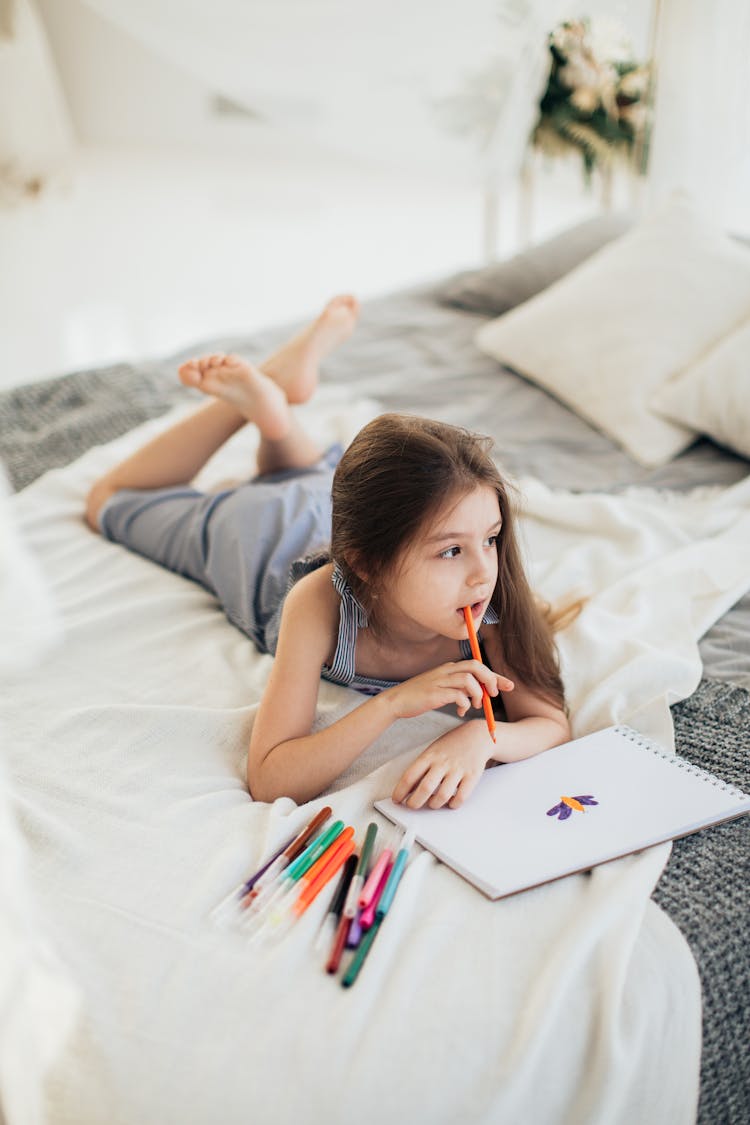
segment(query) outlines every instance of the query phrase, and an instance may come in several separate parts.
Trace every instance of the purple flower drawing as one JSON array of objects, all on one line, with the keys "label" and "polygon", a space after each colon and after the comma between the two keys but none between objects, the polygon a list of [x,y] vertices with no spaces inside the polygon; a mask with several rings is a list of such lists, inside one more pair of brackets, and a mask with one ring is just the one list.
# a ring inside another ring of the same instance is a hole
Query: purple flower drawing
[{"label": "purple flower drawing", "polygon": [[579,795],[574,797],[562,796],[559,803],[548,810],[546,815],[552,817],[557,816],[560,821],[568,819],[573,811],[585,812],[585,806],[596,806],[599,802],[591,795]]}]

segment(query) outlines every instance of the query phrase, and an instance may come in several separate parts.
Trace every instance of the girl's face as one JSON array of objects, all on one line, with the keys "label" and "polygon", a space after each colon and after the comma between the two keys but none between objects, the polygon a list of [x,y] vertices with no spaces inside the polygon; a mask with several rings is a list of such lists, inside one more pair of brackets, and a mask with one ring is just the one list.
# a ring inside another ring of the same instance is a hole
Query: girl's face
[{"label": "girl's face", "polygon": [[438,635],[459,639],[468,637],[462,607],[469,605],[478,628],[495,587],[498,573],[498,559],[496,541],[501,529],[501,515],[497,494],[490,485],[479,485],[471,491],[449,501],[429,522],[422,526],[401,556],[382,594],[382,608],[387,617],[389,632],[399,635],[407,634],[415,641],[428,641]]}]

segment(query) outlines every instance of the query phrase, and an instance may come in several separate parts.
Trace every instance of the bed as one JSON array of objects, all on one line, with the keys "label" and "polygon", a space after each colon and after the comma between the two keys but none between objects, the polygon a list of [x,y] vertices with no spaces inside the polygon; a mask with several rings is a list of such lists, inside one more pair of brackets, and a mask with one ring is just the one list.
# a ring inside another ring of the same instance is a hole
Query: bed
[{"label": "bed", "polygon": [[[5,901],[19,904],[6,921],[0,996],[0,1084],[7,1121],[139,1125],[253,1121],[470,1122],[745,1122],[750,1116],[747,817],[491,904],[421,848],[410,859],[393,911],[355,987],[347,991],[325,973],[313,947],[324,895],[283,940],[261,950],[210,921],[215,904],[324,802],[254,804],[244,786],[244,759],[253,712],[271,663],[225,620],[209,593],[93,535],[80,520],[84,496],[94,478],[148,435],[197,405],[197,396],[176,383],[173,357],[70,374],[0,395],[1,455],[14,494],[5,504],[5,526],[26,568],[39,568],[32,594],[12,581],[12,551],[4,556],[5,672],[0,713],[5,779],[0,828],[14,845],[2,876]],[[478,346],[477,331],[505,312],[549,293],[621,242],[630,221],[611,216],[595,220],[519,259],[366,302],[356,334],[326,362],[319,398],[303,411],[320,439],[345,441],[379,409],[425,413],[493,435],[501,465],[519,483],[524,539],[535,585],[552,600],[573,591],[589,598],[581,617],[559,637],[575,734],[624,721],[747,792],[750,717],[750,465],[746,455],[694,432],[685,450],[658,465],[645,465],[559,398]],[[324,797],[360,835],[410,757],[456,720],[438,712],[395,726]],[[207,488],[252,471],[253,438],[243,431],[200,474]],[[201,341],[188,350],[234,350],[257,359],[281,341],[293,325],[243,338]],[[359,702],[354,692],[323,684],[317,721],[327,723]],[[24,664],[24,639],[42,637]]]}]

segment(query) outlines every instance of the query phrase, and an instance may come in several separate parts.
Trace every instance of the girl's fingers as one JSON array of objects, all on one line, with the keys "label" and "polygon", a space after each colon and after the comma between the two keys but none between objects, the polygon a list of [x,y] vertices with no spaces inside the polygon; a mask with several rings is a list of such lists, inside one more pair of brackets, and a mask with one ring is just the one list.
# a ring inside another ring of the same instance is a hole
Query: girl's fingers
[{"label": "girl's fingers", "polygon": [[466,775],[460,781],[455,792],[448,801],[448,807],[452,809],[459,808],[465,801],[471,793],[476,785],[479,777],[473,777]]},{"label": "girl's fingers", "polygon": [[457,791],[458,785],[458,779],[455,774],[451,773],[444,778],[427,802],[429,807],[435,809],[442,808],[452,800]]},{"label": "girl's fingers", "polygon": [[395,803],[403,803],[412,808],[421,808],[432,795],[441,783],[445,772],[444,767],[439,766],[435,763],[418,758],[404,773],[394,789],[392,798]]},{"label": "girl's fingers", "polygon": [[430,706],[433,709],[455,703],[459,715],[465,714],[470,707],[482,707],[482,695],[481,688],[474,681],[472,685],[468,679],[465,683],[458,683],[446,682],[437,686],[437,693],[433,694]]},{"label": "girl's fingers", "polygon": [[404,773],[397,783],[393,791],[392,800],[396,803],[401,803],[412,791],[428,767],[426,763],[421,762],[418,757]]},{"label": "girl's fingers", "polygon": [[455,686],[457,691],[465,698],[467,698],[472,706],[479,707],[482,705],[482,683],[471,673],[461,673]]},{"label": "girl's fingers", "polygon": [[453,666],[455,670],[466,671],[480,684],[480,688],[485,687],[492,696],[497,695],[499,691],[508,691],[513,690],[514,684],[512,680],[505,676],[495,672],[490,668],[478,661],[470,660],[460,662]]},{"label": "girl's fingers", "polygon": [[442,773],[435,775],[431,770],[422,779],[409,795],[405,802],[410,808],[421,808],[428,803],[439,787],[442,781]]},{"label": "girl's fingers", "polygon": [[513,690],[513,683],[506,677],[495,673],[484,665],[474,661],[461,661],[446,664],[408,680],[390,690],[396,706],[397,718],[407,718],[435,709],[454,704],[458,716],[463,718],[470,708],[481,709],[484,689],[493,697],[501,691]]},{"label": "girl's fingers", "polygon": [[486,687],[488,691],[491,695],[495,696],[502,692],[512,691],[514,687],[514,682],[506,676],[492,672],[487,668],[488,676],[480,676],[476,677],[481,680],[482,685]]}]

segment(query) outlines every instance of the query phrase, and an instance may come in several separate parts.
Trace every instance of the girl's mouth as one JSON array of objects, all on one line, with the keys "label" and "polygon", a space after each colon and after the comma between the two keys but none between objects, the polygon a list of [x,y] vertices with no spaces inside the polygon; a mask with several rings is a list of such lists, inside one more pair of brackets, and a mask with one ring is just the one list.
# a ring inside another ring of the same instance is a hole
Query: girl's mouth
[{"label": "girl's mouth", "polygon": [[[483,616],[485,605],[485,600],[472,603],[469,607],[472,617],[476,619]],[[464,607],[462,607],[456,611],[463,618],[464,611]]]}]

